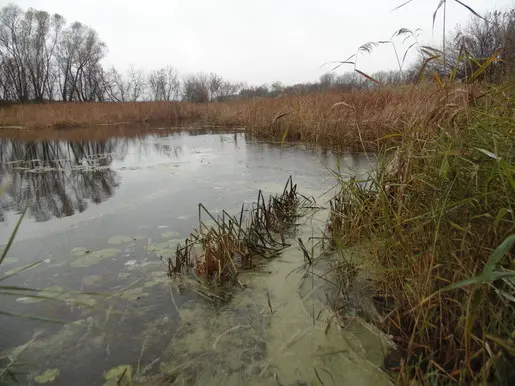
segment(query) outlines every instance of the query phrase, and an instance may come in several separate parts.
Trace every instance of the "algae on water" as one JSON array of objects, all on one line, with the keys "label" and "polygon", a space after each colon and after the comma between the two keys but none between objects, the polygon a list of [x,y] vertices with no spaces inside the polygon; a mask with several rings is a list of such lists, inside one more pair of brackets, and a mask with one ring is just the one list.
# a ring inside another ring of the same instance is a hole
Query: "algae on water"
[{"label": "algae on water", "polygon": [[34,381],[39,384],[45,384],[53,382],[60,374],[60,370],[58,369],[47,369],[46,371],[39,375],[34,377]]},{"label": "algae on water", "polygon": [[164,238],[175,238],[180,236],[180,233],[173,231],[169,231],[171,232],[166,232],[161,234],[161,237]]},{"label": "algae on water", "polygon": [[71,254],[73,256],[82,256],[91,252],[86,248],[82,247],[76,247],[72,249]]},{"label": "algae on water", "polygon": [[87,294],[72,292],[66,290],[59,286],[51,286],[43,289],[32,296],[27,296],[18,298],[16,302],[28,304],[39,302],[47,300],[58,300],[63,301],[69,304],[76,305],[80,305],[89,307],[96,304],[96,300],[91,296]]},{"label": "algae on water", "polygon": [[[111,248],[109,249],[105,249],[93,252],[85,253],[81,255],[75,254],[75,256],[80,256],[69,264],[73,267],[89,267],[98,263],[104,260],[115,256],[122,252],[120,249]],[[72,253],[73,256],[73,250]]]},{"label": "algae on water", "polygon": [[171,239],[161,243],[151,245],[144,247],[148,250],[153,252],[157,255],[164,257],[167,256],[171,256],[175,254],[177,246],[180,243],[184,241],[180,239]]},{"label": "algae on water", "polygon": [[98,283],[102,280],[102,276],[98,275],[90,275],[82,278],[82,283],[87,286],[93,286]]},{"label": "algae on water", "polygon": [[132,385],[132,366],[128,365],[122,365],[112,368],[106,373],[104,377],[105,381],[104,386]]},{"label": "algae on water", "polygon": [[134,238],[132,237],[120,235],[115,235],[117,236],[113,236],[108,239],[108,243],[111,244],[118,245],[128,243],[132,241],[133,241]]},{"label": "algae on water", "polygon": [[138,288],[129,289],[120,294],[123,299],[125,299],[131,301],[138,300],[142,297],[144,297],[148,296],[148,294],[143,292],[143,288],[142,287],[138,287]]}]

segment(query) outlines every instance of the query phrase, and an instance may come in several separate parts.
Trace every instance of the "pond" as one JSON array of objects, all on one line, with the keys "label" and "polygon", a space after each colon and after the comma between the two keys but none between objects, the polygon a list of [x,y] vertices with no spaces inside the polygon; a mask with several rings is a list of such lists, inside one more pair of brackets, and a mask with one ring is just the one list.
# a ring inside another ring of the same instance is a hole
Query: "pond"
[{"label": "pond", "polygon": [[322,235],[328,211],[318,210],[299,224],[288,248],[277,258],[259,265],[256,270],[239,273],[243,288],[228,289],[223,296],[187,277],[168,277],[164,260],[173,255],[176,247],[198,224],[198,203],[204,204],[212,213],[238,213],[243,203],[250,206],[260,189],[266,194],[280,194],[290,174],[302,195],[313,196],[320,207],[326,207],[336,182],[329,169],[336,169],[360,175],[369,171],[372,164],[367,156],[358,154],[338,154],[324,149],[259,142],[242,132],[164,131],[127,138],[120,137],[97,141],[36,141],[0,139],[0,186],[4,186],[0,201],[0,244],[6,244],[21,213],[28,207],[14,243],[0,269],[1,286],[27,287],[36,290],[2,295],[0,311],[18,315],[0,315],[0,350],[3,354],[3,367],[15,359],[12,368],[21,384],[83,385],[128,384],[240,385],[389,384],[389,379],[380,368],[387,347],[382,336],[367,324],[351,320],[345,328],[331,326],[332,314],[327,302],[328,284],[322,273],[307,275],[302,252],[295,239]]}]

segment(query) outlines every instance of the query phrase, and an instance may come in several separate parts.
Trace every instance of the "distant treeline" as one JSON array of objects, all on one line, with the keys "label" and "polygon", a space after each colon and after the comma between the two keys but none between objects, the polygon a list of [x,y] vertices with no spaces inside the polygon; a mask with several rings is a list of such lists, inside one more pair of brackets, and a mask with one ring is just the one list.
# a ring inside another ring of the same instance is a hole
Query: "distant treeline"
[{"label": "distant treeline", "polygon": [[[283,94],[311,93],[329,90],[350,91],[367,89],[379,85],[398,85],[416,82],[423,78],[433,80],[436,73],[439,77],[452,75],[456,80],[465,81],[470,80],[470,75],[494,55],[496,59],[480,77],[489,81],[500,81],[505,77],[515,56],[515,10],[490,12],[482,18],[475,17],[464,27],[457,29],[448,40],[445,50],[423,46],[417,39],[417,33],[403,28],[395,36],[399,39],[412,39],[411,48],[418,50],[420,59],[404,70],[400,59],[398,70],[379,72],[365,76],[354,71],[338,74],[331,72],[322,75],[318,82],[307,83],[285,86],[278,82],[268,85],[250,86],[243,82],[231,82],[216,74],[197,73],[181,76],[171,65],[147,72],[131,66],[124,74],[114,68],[106,69],[101,65],[108,49],[95,30],[79,22],[69,23],[60,15],[32,9],[25,11],[11,3],[0,10],[0,105],[7,102],[80,101],[168,101],[181,100],[195,102],[222,101],[233,99],[264,98],[276,97]],[[359,48],[357,54],[369,54],[378,43],[371,42]]]}]

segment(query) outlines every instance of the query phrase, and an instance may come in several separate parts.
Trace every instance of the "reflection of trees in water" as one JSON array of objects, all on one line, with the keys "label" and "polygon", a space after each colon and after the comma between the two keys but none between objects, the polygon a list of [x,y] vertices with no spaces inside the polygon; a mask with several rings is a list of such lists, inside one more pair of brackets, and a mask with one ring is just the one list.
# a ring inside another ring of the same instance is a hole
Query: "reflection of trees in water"
[{"label": "reflection of trees in water", "polygon": [[170,144],[160,143],[155,143],[153,144],[152,145],[152,149],[150,151],[158,154],[162,156],[165,156],[171,158],[179,158],[183,152],[183,150],[181,146],[174,145]]},{"label": "reflection of trees in water", "polygon": [[4,220],[5,212],[9,210],[22,211],[28,204],[30,214],[38,221],[46,221],[53,217],[69,216],[77,212],[83,212],[88,206],[88,202],[101,203],[113,195],[115,188],[121,183],[118,174],[110,168],[114,154],[123,156],[127,151],[127,139],[112,139],[100,142],[60,142],[56,141],[26,142],[0,140],[0,184],[6,185],[4,194],[0,198],[0,221]]},{"label": "reflection of trees in water", "polygon": [[130,139],[126,138],[114,138],[103,141],[85,141],[81,142],[51,141],[35,142],[0,139],[0,186],[5,186],[5,191],[0,197],[0,221],[4,221],[6,211],[22,211],[28,204],[30,214],[38,221],[46,221],[54,217],[66,217],[86,210],[89,202],[100,203],[114,195],[116,189],[120,184],[119,174],[111,168],[113,160],[123,161],[129,152],[135,152],[140,155],[148,155],[157,154],[171,158],[176,158],[180,156],[182,148],[167,142],[159,143],[154,141],[167,134]]}]

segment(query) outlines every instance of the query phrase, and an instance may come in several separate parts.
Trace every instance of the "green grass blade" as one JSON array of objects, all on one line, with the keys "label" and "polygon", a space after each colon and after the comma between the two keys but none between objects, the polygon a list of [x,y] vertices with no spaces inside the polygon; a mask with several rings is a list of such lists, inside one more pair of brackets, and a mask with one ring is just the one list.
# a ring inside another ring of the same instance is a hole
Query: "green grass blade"
[{"label": "green grass blade", "polygon": [[28,206],[26,206],[19,219],[13,231],[3,252],[1,257],[0,258],[0,266],[7,255],[7,254],[12,244],[20,226],[26,212],[28,208]]},{"label": "green grass blade", "polygon": [[288,134],[289,129],[287,128],[286,128],[282,135],[281,142],[281,146],[283,145],[285,141]]},{"label": "green grass blade", "polygon": [[500,166],[504,172],[505,177],[507,178],[510,184],[512,189],[515,191],[515,180],[513,176],[514,172],[512,167],[504,160],[500,159],[499,164]]},{"label": "green grass blade", "polygon": [[54,323],[64,325],[72,325],[75,323],[52,318],[40,317],[32,315],[23,314],[11,312],[4,311],[0,310],[0,315],[2,315],[21,318],[38,321]]},{"label": "green grass blade", "polygon": [[44,260],[40,260],[20,268],[9,274],[5,276],[0,278],[0,282],[5,280],[9,278],[36,266],[42,263],[43,261]]},{"label": "green grass blade", "polygon": [[487,274],[492,273],[493,269],[498,265],[503,258],[510,250],[515,242],[515,234],[512,234],[505,239],[495,250],[492,254],[489,260],[485,266],[483,270],[483,274]]}]

